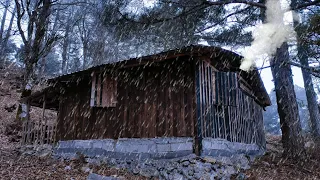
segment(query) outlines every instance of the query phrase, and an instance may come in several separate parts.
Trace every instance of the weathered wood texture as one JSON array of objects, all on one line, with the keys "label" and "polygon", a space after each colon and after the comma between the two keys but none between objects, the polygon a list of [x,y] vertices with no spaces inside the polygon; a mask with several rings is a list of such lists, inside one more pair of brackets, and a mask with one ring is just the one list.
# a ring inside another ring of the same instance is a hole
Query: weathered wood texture
[{"label": "weathered wood texture", "polygon": [[227,139],[232,142],[239,142],[248,144],[253,143],[264,146],[265,143],[263,125],[262,108],[240,88],[237,73],[231,72],[217,72],[210,64],[205,61],[199,61],[197,65],[196,76],[197,117],[199,126],[198,129],[198,138],[207,137]]},{"label": "weathered wood texture", "polygon": [[143,137],[183,137],[185,136],[192,137],[194,133],[195,106],[194,103],[195,99],[194,77],[193,62],[188,59],[180,57],[179,59],[171,60],[154,64],[150,66],[142,66],[119,69],[111,74],[104,72],[107,76],[114,76],[117,80],[117,102],[116,107],[90,107],[91,87],[91,81],[82,82],[75,86],[65,90],[60,102],[57,130],[57,140],[86,139],[113,138],[128,137],[126,138]]},{"label": "weathered wood texture", "polygon": [[36,121],[24,121],[22,125],[22,137],[21,144],[24,145],[34,145],[51,144],[55,143],[54,132],[55,134],[56,128],[55,124],[46,124],[46,125],[41,122]]}]

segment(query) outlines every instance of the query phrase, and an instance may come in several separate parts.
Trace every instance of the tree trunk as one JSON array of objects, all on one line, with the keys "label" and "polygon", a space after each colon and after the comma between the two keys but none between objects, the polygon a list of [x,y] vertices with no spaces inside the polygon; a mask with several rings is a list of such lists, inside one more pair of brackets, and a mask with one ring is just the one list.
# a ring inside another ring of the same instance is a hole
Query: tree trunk
[{"label": "tree trunk", "polygon": [[[0,55],[1,57],[5,57],[5,49],[6,51],[7,46],[11,33],[11,31],[13,23],[15,17],[14,14],[16,10],[16,5],[13,11],[9,24],[6,34],[4,38],[1,43],[0,51]],[[5,65],[5,58],[4,59],[4,67]]]},{"label": "tree trunk", "polygon": [[271,69],[274,80],[275,89],[277,101],[278,111],[280,120],[280,124],[282,132],[282,140],[284,151],[284,155],[290,158],[295,158],[305,153],[304,145],[304,141],[301,133],[302,131],[299,115],[298,107],[293,83],[291,66],[287,63],[289,60],[288,44],[284,43],[279,49],[278,47],[275,57],[270,61]]},{"label": "tree trunk", "polygon": [[5,7],[2,18],[0,30],[0,40],[2,40],[3,36],[5,23],[6,21],[7,11],[10,4],[10,0],[6,0]]},{"label": "tree trunk", "polygon": [[[45,33],[47,30],[49,17],[51,12],[52,0],[42,0],[41,3],[36,3],[37,7],[35,7],[40,9],[39,14],[35,13],[29,14],[24,12],[29,9],[30,4],[22,1],[14,0],[17,8],[17,24],[20,35],[25,46],[24,50],[25,60],[24,58],[25,67],[25,71],[23,84],[23,88],[21,98],[27,97],[31,95],[31,91],[35,78],[34,70],[34,66],[38,63],[39,59],[44,55],[40,53],[45,50],[44,49],[43,45],[45,37]],[[24,120],[27,116],[28,112],[27,112],[26,103],[20,103],[18,109],[16,119],[19,123],[19,120]],[[28,36],[26,37],[24,30],[22,28],[22,24],[21,19],[27,14],[29,15],[27,32]]]},{"label": "tree trunk", "polygon": [[62,74],[68,73],[67,72],[67,57],[69,42],[69,32],[66,28],[65,36],[63,41],[62,52]]},{"label": "tree trunk", "polygon": [[88,58],[88,43],[86,39],[83,41],[83,59],[82,70],[85,70],[87,66]]},{"label": "tree trunk", "polygon": [[[3,38],[4,32],[4,28],[6,20],[8,8],[10,4],[10,0],[6,0],[4,9],[2,19],[1,21],[0,34],[1,47],[0,48],[3,49],[4,49],[3,44],[3,40],[4,42]],[[5,66],[5,57],[3,56],[0,57],[0,63],[1,61],[0,66],[2,63],[4,68]]]},{"label": "tree trunk", "polygon": [[[310,73],[305,69],[301,67],[303,77],[307,100],[309,114],[310,118],[311,130],[313,138],[316,139],[320,137],[320,114],[318,109],[317,98],[312,81],[312,77]],[[307,51],[308,47],[303,40],[303,31],[307,31],[301,26],[300,22],[294,21],[294,24],[297,35],[297,45],[298,53],[297,55],[302,66],[309,67]],[[291,2],[291,6],[295,6],[296,4],[296,0],[292,0]]]},{"label": "tree trunk", "polygon": [[[308,71],[303,68],[301,68],[303,77],[306,94],[308,106],[309,115],[310,115],[311,128],[312,134],[314,138],[318,138],[320,135],[320,115],[317,106],[317,98],[312,81],[312,79],[311,75]],[[299,30],[297,31],[298,39],[298,57],[300,61],[300,64],[306,67],[309,67],[308,60],[308,56],[306,51],[307,47],[302,43],[299,40],[300,35]]]}]

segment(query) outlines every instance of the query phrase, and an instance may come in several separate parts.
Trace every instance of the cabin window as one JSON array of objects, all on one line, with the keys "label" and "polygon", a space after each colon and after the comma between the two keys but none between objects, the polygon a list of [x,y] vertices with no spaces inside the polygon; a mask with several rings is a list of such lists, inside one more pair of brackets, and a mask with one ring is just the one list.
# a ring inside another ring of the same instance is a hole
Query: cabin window
[{"label": "cabin window", "polygon": [[113,78],[109,76],[105,76],[104,77],[102,73],[97,73],[93,72],[91,76],[92,76],[91,98],[90,102],[90,106],[93,107],[116,107],[117,101],[116,96],[117,98],[117,81]]}]

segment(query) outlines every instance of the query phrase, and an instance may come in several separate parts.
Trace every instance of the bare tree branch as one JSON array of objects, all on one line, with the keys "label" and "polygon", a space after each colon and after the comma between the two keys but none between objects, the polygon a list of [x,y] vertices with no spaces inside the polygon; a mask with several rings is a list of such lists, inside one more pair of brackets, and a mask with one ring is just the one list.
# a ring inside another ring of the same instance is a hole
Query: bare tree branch
[{"label": "bare tree branch", "polygon": [[261,8],[266,8],[266,6],[264,4],[250,1],[248,0],[224,0],[222,1],[213,1],[215,2],[209,1],[205,1],[205,4],[213,6],[220,5],[224,5],[237,3],[250,5],[251,6],[255,6]]},{"label": "bare tree branch", "polygon": [[320,78],[320,70],[319,68],[304,66],[298,63],[290,61],[289,64],[300,68],[304,69],[314,76]]},{"label": "bare tree branch", "polygon": [[314,1],[302,4],[298,5],[294,8],[291,9],[296,10],[297,10],[305,8],[310,6],[314,6],[315,5],[320,6],[320,0],[314,0]]},{"label": "bare tree branch", "polygon": [[27,39],[26,38],[23,30],[21,24],[22,17],[24,16],[25,12],[24,8],[22,8],[22,6],[19,2],[18,0],[15,0],[17,11],[17,26],[22,39],[24,44],[27,45],[28,43]]}]

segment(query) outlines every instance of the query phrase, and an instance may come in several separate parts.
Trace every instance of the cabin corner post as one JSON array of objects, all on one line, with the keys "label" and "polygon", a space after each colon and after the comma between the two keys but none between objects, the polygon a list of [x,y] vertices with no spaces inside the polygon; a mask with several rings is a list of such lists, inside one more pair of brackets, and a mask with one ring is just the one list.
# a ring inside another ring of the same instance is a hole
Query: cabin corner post
[{"label": "cabin corner post", "polygon": [[[45,144],[44,143],[45,135],[46,131],[46,127],[47,121],[46,122],[45,117],[46,101],[46,93],[44,93],[43,98],[42,111],[41,124],[40,122],[41,126],[41,129],[40,127],[41,132],[39,133],[41,133],[40,137],[41,145]],[[43,126],[43,122],[45,122],[44,128]]]},{"label": "cabin corner post", "polygon": [[197,155],[201,155],[202,145],[202,137],[201,126],[201,122],[200,95],[200,88],[199,90],[200,84],[200,80],[199,69],[200,61],[198,58],[193,60],[194,77],[194,91],[195,101],[194,106],[195,110],[194,127],[194,153]]},{"label": "cabin corner post", "polygon": [[26,139],[25,143],[27,144],[31,144],[31,131],[32,125],[31,127],[30,112],[30,101],[29,98],[26,102],[26,122],[27,130]]},{"label": "cabin corner post", "polygon": [[30,121],[30,101],[28,97],[27,99],[22,101],[23,104],[25,104],[24,108],[26,113],[24,121],[22,123],[22,139],[20,144],[21,146],[25,145],[29,143],[30,135],[31,124]]}]

